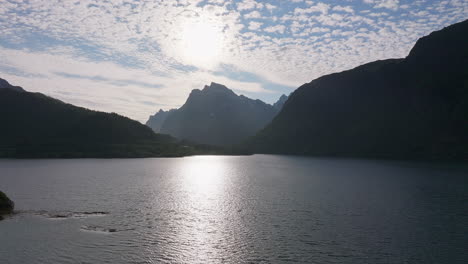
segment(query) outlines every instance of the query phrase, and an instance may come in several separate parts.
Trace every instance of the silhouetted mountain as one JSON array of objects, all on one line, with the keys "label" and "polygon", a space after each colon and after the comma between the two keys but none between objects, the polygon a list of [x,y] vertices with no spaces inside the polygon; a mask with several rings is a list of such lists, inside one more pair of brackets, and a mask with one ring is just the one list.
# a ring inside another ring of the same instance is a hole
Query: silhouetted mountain
[{"label": "silhouetted mountain", "polygon": [[166,119],[161,128],[161,133],[168,134],[178,138],[204,144],[221,145],[229,145],[238,143],[247,138],[254,135],[269,122],[277,114],[278,110],[274,107],[259,100],[252,100],[242,95],[238,96],[231,90],[221,84],[211,83],[211,86],[205,86],[203,90],[193,90],[183,106],[167,115]]},{"label": "silhouetted mountain", "polygon": [[300,87],[291,95],[281,111],[268,126],[249,142],[249,147],[258,153],[273,153],[311,155],[413,159],[468,159],[468,20],[429,34],[431,35],[419,39],[407,58],[372,62],[354,69],[321,77]]},{"label": "silhouetted mountain", "polygon": [[[128,118],[112,113],[112,114],[94,111],[64,103],[60,101],[39,93],[29,93],[18,87],[14,89],[0,89],[0,122],[3,126],[0,130],[0,157],[137,157],[160,156],[180,156],[194,153],[194,148],[179,145],[175,140],[169,136],[155,134],[150,128]],[[1,85],[6,88],[6,81],[2,80]]]},{"label": "silhouetted mountain", "polygon": [[24,89],[18,86],[12,86],[9,82],[5,80],[0,78],[0,89],[9,89],[19,92],[24,92]]},{"label": "silhouetted mountain", "polygon": [[276,103],[273,104],[273,107],[279,112],[282,108],[285,102],[286,102],[288,98],[289,97],[283,94]]},{"label": "silhouetted mountain", "polygon": [[169,115],[175,111],[177,109],[172,109],[168,111],[165,111],[161,109],[154,115],[150,116],[149,120],[146,123],[146,125],[150,127],[154,132],[159,133],[160,133],[161,128],[167,117]]}]

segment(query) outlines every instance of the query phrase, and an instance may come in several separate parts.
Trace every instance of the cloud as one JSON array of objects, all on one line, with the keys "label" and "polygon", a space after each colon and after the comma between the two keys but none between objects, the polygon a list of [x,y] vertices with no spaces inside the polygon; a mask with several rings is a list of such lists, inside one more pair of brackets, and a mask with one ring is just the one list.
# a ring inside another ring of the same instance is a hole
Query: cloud
[{"label": "cloud", "polygon": [[266,32],[273,33],[279,33],[283,34],[286,28],[284,25],[278,25],[274,26],[267,27],[263,30]]},{"label": "cloud", "polygon": [[252,11],[252,12],[245,14],[244,17],[245,19],[249,19],[260,18],[262,17],[260,13],[261,12],[256,11]]},{"label": "cloud", "polygon": [[99,82],[103,82],[114,85],[119,86],[125,86],[134,85],[142,87],[153,88],[160,88],[164,85],[158,84],[149,83],[142,81],[140,81],[132,79],[110,79],[97,75],[84,75],[72,74],[64,72],[55,72],[53,74],[67,78],[80,79],[90,80]]},{"label": "cloud", "polygon": [[318,13],[327,14],[330,8],[330,5],[323,3],[317,3],[316,5],[308,7],[309,8],[296,8],[294,11],[295,14],[303,14]]},{"label": "cloud", "polygon": [[399,0],[363,0],[364,3],[369,4],[373,4],[374,6],[374,8],[385,8],[393,10],[397,10],[399,7]]},{"label": "cloud", "polygon": [[271,11],[277,8],[277,6],[267,3],[265,4],[265,8]]},{"label": "cloud", "polygon": [[331,9],[334,11],[339,11],[343,12],[354,13],[354,11],[352,7],[350,6],[341,6],[337,5],[339,6],[335,6]]},{"label": "cloud", "polygon": [[263,24],[264,23],[251,21],[250,23],[249,21],[249,24],[248,29],[251,30],[255,30],[253,31],[260,29]]},{"label": "cloud", "polygon": [[237,4],[237,10],[241,11],[245,10],[256,9],[261,9],[265,6],[263,4],[258,2],[254,0],[243,0]]}]

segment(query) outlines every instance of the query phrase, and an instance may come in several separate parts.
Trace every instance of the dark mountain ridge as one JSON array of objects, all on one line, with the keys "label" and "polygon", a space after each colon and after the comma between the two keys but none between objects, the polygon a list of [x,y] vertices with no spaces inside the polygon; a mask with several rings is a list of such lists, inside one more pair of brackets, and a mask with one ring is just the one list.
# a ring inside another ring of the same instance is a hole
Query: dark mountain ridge
[{"label": "dark mountain ridge", "polygon": [[71,105],[39,93],[26,92],[22,88],[9,85],[14,89],[4,85],[6,81],[0,78],[0,83],[4,89],[0,89],[0,123],[4,125],[0,131],[0,157],[28,157],[33,158],[42,157],[137,157],[162,156],[178,156],[192,154],[194,150],[189,147],[182,146],[173,138],[169,136],[156,134],[149,128],[138,122],[114,113],[107,113],[94,111]]},{"label": "dark mountain ridge", "polygon": [[0,89],[8,89],[13,90],[19,92],[25,92],[24,89],[18,86],[14,86],[9,83],[9,82],[5,80],[0,78]]},{"label": "dark mountain ridge", "polygon": [[395,59],[372,62],[347,71],[324,76],[300,87],[289,97],[282,110],[268,126],[246,144],[255,153],[274,153],[304,155],[414,159],[468,159],[468,21],[464,21],[419,39],[406,59]]}]

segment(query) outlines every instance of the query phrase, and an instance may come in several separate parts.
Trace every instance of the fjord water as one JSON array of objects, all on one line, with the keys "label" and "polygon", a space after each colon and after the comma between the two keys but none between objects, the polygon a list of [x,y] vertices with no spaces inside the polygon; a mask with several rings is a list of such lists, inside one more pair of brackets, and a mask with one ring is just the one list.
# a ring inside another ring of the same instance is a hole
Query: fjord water
[{"label": "fjord water", "polygon": [[[17,214],[0,222],[0,263],[280,263],[287,262],[310,263],[466,263],[468,259],[468,165],[359,160],[323,159],[299,157],[257,155],[240,157],[207,156],[167,159],[90,160],[0,160],[0,189],[7,193],[16,203]],[[82,215],[87,212],[106,212],[106,215]]]}]

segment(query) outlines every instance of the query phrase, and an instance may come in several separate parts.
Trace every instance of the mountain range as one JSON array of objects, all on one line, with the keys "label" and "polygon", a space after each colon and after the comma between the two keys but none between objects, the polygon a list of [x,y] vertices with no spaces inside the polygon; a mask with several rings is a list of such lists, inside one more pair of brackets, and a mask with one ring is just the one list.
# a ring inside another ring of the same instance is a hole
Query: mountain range
[{"label": "mountain range", "polygon": [[274,105],[270,105],[259,100],[254,100],[241,95],[237,95],[225,86],[217,83],[212,83],[201,90],[196,89],[192,91],[184,105],[178,109],[174,109],[166,112],[161,110],[150,118],[146,124],[151,127],[154,131],[173,136],[177,138],[198,143],[222,146],[226,146],[238,144],[257,133],[261,129],[272,120],[282,107],[288,96],[283,95]]},{"label": "mountain range", "polygon": [[[0,78],[0,157],[21,158],[133,157],[178,156],[197,154],[254,153],[348,157],[356,158],[468,160],[468,19],[419,39],[406,58],[376,61],[343,72],[326,75],[301,86],[288,97],[282,96],[277,103],[271,105],[239,95],[221,84],[212,83],[201,90],[193,90],[182,107],[168,111],[160,111],[149,119],[146,126],[138,122],[114,113],[103,113],[71,105],[39,93],[31,93]],[[215,145],[224,147],[212,147],[198,143]]]},{"label": "mountain range", "polygon": [[150,128],[138,122],[114,113],[106,113],[94,111],[71,105],[39,93],[29,93],[20,87],[11,85],[6,80],[0,79],[0,123],[3,124],[0,133],[0,157],[31,158],[113,157],[142,157],[165,156],[182,156],[197,153],[197,149],[193,146],[182,145],[175,139],[166,135],[155,134]]},{"label": "mountain range", "polygon": [[254,153],[269,153],[324,156],[361,157],[400,159],[468,159],[468,20],[430,34],[418,40],[414,47],[406,58],[377,61],[363,65],[351,70],[324,76],[300,87],[292,93],[280,113],[260,132],[244,146]]}]

